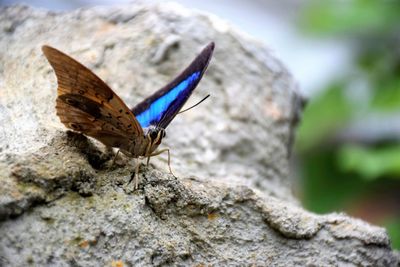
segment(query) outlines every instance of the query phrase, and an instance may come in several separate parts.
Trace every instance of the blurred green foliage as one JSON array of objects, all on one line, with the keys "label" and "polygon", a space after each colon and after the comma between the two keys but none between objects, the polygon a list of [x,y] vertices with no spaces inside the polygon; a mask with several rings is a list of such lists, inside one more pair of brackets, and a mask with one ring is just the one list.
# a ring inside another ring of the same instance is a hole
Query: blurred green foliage
[{"label": "blurred green foliage", "polygon": [[[317,38],[339,39],[352,47],[354,71],[335,78],[317,95],[312,97],[304,112],[304,116],[297,135],[296,154],[300,161],[303,183],[302,193],[305,206],[316,212],[323,213],[335,210],[344,210],[354,215],[384,226],[388,229],[394,248],[400,249],[400,136],[388,140],[387,136],[376,136],[371,140],[365,141],[365,129],[360,129],[359,134],[347,139],[340,133],[372,114],[381,114],[384,121],[385,114],[400,114],[400,1],[390,1],[348,0],[350,1],[310,1],[301,18],[301,30]],[[354,84],[360,84],[360,80],[366,97],[351,97]],[[377,210],[372,209],[370,205],[377,205]],[[392,197],[381,197],[387,195]]]},{"label": "blurred green foliage", "polygon": [[351,35],[356,34],[363,34],[367,35],[376,34],[381,34],[385,35],[389,34],[398,27],[399,17],[399,6],[397,1],[362,0],[335,1],[333,0],[323,1],[317,0],[315,1],[310,1],[309,6],[304,15],[305,28],[315,33],[327,36],[340,35],[347,34]]},{"label": "blurred green foliage", "polygon": [[399,230],[400,220],[398,217],[392,219],[388,218],[385,224],[388,232],[391,237],[392,241],[392,246],[395,248],[399,248],[400,246],[400,232]]},{"label": "blurred green foliage", "polygon": [[302,123],[297,135],[298,142],[297,143],[297,149],[300,151],[307,151],[320,144],[332,137],[336,130],[342,128],[348,123],[352,115],[352,108],[351,104],[344,94],[343,88],[343,84],[335,83],[325,88],[321,94],[314,97],[307,105],[306,109],[304,110]]},{"label": "blurred green foliage", "polygon": [[400,149],[399,145],[388,146],[381,148],[366,147],[354,145],[343,145],[339,150],[337,155],[338,159],[338,167],[344,172],[351,172],[356,173],[362,177],[369,180],[376,179],[386,176],[390,178],[400,179]]}]

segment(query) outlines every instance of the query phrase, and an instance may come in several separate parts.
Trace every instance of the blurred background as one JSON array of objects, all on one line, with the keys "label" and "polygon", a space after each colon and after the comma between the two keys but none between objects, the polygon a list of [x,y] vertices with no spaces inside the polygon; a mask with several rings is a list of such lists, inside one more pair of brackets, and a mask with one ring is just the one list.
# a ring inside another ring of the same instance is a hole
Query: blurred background
[{"label": "blurred background", "polygon": [[[175,0],[184,6],[212,13],[228,21],[244,32],[265,43],[288,68],[299,83],[301,93],[308,98],[302,121],[298,129],[293,160],[294,191],[306,208],[320,214],[336,211],[342,211],[375,224],[386,227],[392,240],[393,247],[400,250],[400,1],[350,0],[346,1],[290,0],[271,1],[265,0],[205,0],[201,1],[187,0]],[[83,6],[121,4],[128,1],[97,0],[93,1],[78,0],[60,1],[30,0],[28,5],[59,11],[71,10]],[[0,0],[1,6],[24,2],[15,0]]]}]

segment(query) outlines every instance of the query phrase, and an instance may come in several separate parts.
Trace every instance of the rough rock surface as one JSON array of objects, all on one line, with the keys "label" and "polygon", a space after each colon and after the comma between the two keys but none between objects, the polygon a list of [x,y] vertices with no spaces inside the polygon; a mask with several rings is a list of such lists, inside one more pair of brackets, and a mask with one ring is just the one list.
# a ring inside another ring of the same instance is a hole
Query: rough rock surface
[{"label": "rough rock surface", "polygon": [[[399,266],[400,255],[392,250],[385,230],[341,214],[316,215],[302,209],[289,191],[288,164],[294,125],[298,118],[299,98],[295,91],[296,85],[282,64],[261,45],[233,29],[222,21],[210,15],[198,14],[173,4],[147,5],[143,3],[135,3],[127,6],[84,9],[68,13],[56,13],[19,6],[0,8],[0,266],[117,266],[182,265],[197,266],[246,265],[265,266]],[[186,66],[209,40],[216,42],[216,51],[206,74],[189,102],[194,103],[210,92],[213,98],[195,109],[178,116],[168,128],[164,145],[172,149],[172,166],[178,178],[168,175],[165,155],[156,157],[149,167],[141,166],[140,190],[134,191],[129,183],[134,167],[132,162],[122,156],[118,165],[109,167],[113,154],[97,141],[66,130],[55,115],[56,77],[39,49],[44,44],[49,44],[75,57],[99,75],[131,106],[164,84]]]}]

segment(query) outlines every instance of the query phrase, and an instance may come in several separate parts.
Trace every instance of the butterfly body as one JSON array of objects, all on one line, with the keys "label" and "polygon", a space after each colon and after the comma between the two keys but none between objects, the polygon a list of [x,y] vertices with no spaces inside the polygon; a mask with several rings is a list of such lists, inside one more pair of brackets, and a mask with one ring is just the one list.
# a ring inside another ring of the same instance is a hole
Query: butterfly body
[{"label": "butterfly body", "polygon": [[215,45],[211,42],[194,60],[186,69],[171,82],[162,88],[130,110],[120,98],[111,88],[91,71],[80,63],[58,50],[49,46],[43,46],[42,50],[56,73],[58,84],[58,96],[56,100],[56,106],[57,114],[64,125],[73,130],[95,138],[110,147],[116,147],[127,156],[135,158],[152,156],[161,153],[156,151],[165,135],[165,129],[180,110],[199,82],[210,60]]}]

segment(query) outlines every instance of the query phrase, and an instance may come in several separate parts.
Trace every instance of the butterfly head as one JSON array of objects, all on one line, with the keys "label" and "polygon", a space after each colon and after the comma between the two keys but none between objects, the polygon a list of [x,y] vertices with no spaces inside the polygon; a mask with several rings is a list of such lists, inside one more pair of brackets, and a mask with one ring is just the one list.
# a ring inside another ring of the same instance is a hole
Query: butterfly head
[{"label": "butterfly head", "polygon": [[160,144],[163,138],[166,135],[165,130],[165,129],[155,126],[151,125],[152,126],[148,127],[146,134],[147,139],[149,140],[150,150],[151,152],[155,150]]}]

